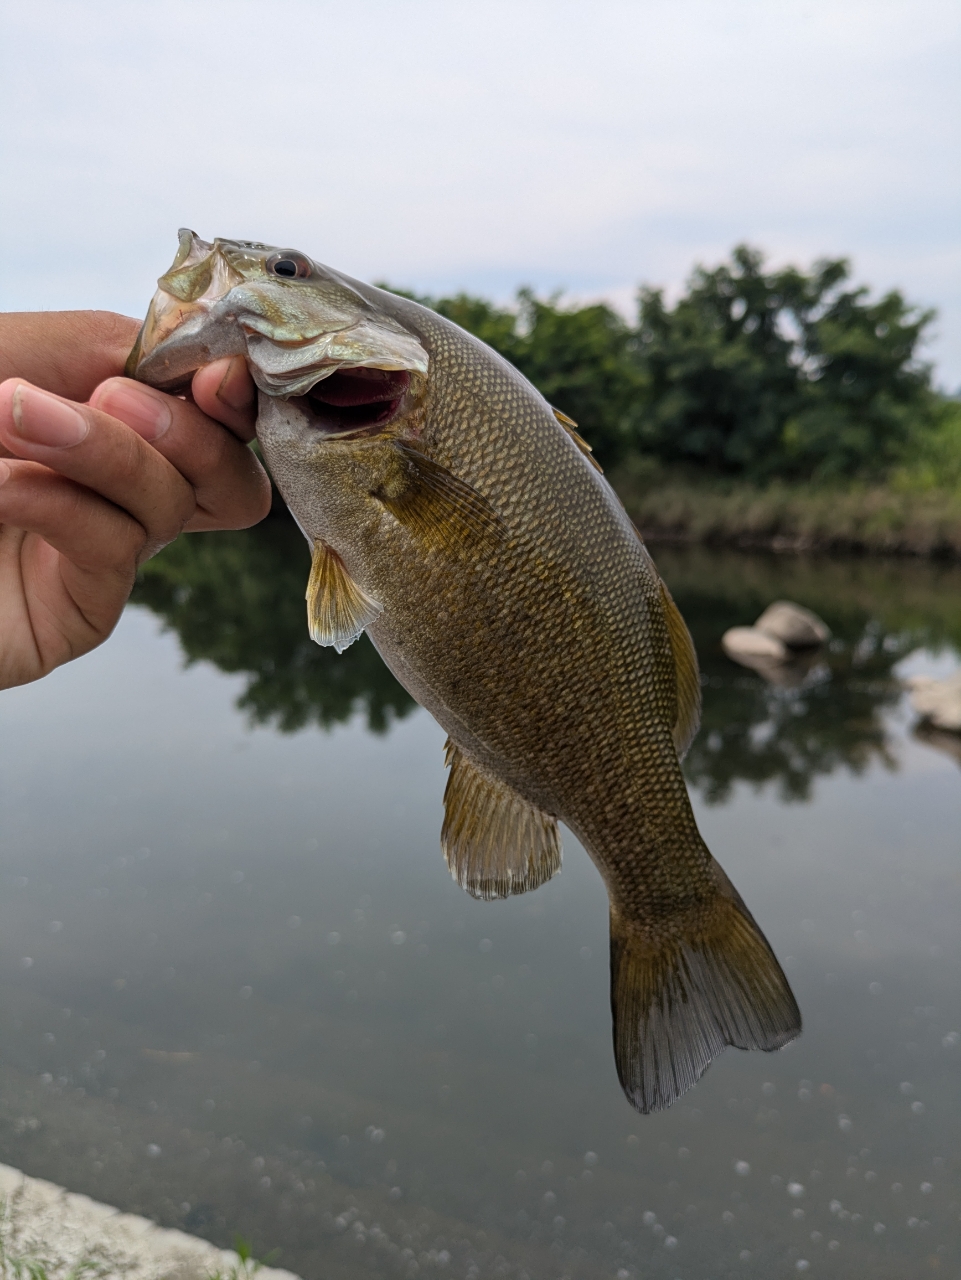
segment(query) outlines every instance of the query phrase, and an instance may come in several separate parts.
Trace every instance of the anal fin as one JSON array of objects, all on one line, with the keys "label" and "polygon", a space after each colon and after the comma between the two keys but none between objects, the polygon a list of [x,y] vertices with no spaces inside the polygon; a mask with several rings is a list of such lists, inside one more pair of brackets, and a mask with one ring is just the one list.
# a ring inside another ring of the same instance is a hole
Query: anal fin
[{"label": "anal fin", "polygon": [[357,639],[382,611],[382,606],[365,593],[361,587],[351,578],[338,554],[319,539],[314,544],[311,569],[306,592],[309,633],[312,639],[321,646],[332,646],[340,653]]},{"label": "anal fin", "polygon": [[531,805],[510,787],[481,772],[450,739],[444,753],[450,771],[444,797],[445,815],[441,836],[442,849],[453,878],[474,897],[487,900],[506,897],[535,889],[548,880],[561,868],[561,847],[556,819]]},{"label": "anal fin", "polygon": [[669,1107],[698,1080],[709,1065],[727,1046],[772,1051],[783,1047],[801,1032],[801,1018],[794,996],[772,949],[724,873],[714,864],[722,890],[712,905],[693,922],[665,920],[656,925],[635,920],[611,903],[611,996],[615,1058],[620,1082],[629,1101],[643,1114]]}]

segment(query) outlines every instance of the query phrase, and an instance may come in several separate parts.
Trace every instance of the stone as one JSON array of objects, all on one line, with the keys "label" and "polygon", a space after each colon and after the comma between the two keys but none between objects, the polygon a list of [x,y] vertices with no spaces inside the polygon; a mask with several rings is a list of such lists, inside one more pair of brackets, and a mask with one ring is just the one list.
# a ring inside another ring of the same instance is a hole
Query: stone
[{"label": "stone", "polygon": [[926,722],[938,729],[961,733],[961,669],[944,681],[924,676],[909,677],[905,682],[910,692],[910,700],[913,708]]},{"label": "stone", "polygon": [[795,603],[788,601],[778,601],[771,604],[755,622],[754,627],[793,649],[814,648],[824,643],[831,637],[830,629],[815,613]]},{"label": "stone", "polygon": [[[755,627],[733,627],[724,633],[721,643],[726,654],[735,661],[742,662],[746,659],[759,659],[769,662],[785,662],[790,656],[786,644],[774,636]],[[752,665],[748,662],[744,665]]]}]

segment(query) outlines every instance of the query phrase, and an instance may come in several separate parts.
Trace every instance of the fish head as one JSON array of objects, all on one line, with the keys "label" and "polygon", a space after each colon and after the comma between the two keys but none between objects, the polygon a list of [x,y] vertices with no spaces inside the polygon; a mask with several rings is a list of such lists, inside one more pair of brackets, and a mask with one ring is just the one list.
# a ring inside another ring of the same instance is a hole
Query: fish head
[{"label": "fish head", "polygon": [[347,438],[386,430],[424,394],[429,356],[418,336],[376,303],[377,290],[367,288],[297,252],[250,241],[216,239],[210,244],[185,228],[172,267],[162,276],[127,366],[127,375],[172,393],[186,389],[195,370],[221,357],[244,355],[257,388],[270,400],[288,402],[291,416],[301,418],[313,438]]}]

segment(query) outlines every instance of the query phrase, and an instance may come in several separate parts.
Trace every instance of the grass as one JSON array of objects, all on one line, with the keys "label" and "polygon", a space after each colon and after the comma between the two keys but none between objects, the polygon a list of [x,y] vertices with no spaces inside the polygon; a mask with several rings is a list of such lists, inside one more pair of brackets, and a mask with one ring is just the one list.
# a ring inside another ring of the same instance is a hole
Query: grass
[{"label": "grass", "polygon": [[644,458],[633,458],[609,476],[639,530],[650,540],[713,544],[781,551],[853,551],[961,558],[961,484],[935,484],[929,466],[905,469],[885,484],[850,483],[844,486],[777,481],[764,485],[665,468]]}]

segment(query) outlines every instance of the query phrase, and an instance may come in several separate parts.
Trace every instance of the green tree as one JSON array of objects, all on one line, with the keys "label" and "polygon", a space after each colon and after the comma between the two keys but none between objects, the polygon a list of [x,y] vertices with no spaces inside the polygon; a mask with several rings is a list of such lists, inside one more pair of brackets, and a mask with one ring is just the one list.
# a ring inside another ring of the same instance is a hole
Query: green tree
[{"label": "green tree", "polygon": [[845,259],[821,261],[807,275],[793,266],[766,274],[760,252],[743,245],[734,250],[730,264],[694,270],[687,292],[671,309],[658,289],[641,290],[637,358],[646,375],[646,389],[635,414],[633,438],[638,448],[666,462],[684,462],[715,473],[737,474],[760,481],[774,477],[827,479],[882,475],[903,458],[914,437],[932,424],[937,402],[930,386],[930,370],[917,361],[917,348],[934,313],[910,307],[896,290],[871,303],[866,288],[844,289],[851,270]]},{"label": "green tree", "polygon": [[671,307],[660,289],[641,289],[636,328],[603,303],[574,308],[520,289],[513,306],[503,307],[467,294],[419,300],[476,335],[514,364],[554,405],[572,417],[604,466],[612,466],[632,452],[718,474],[737,475],[753,480],[882,477],[932,432],[944,399],[932,392],[929,369],[917,360],[917,351],[934,313],[914,308],[895,290],[872,302],[865,287],[847,288],[851,268],[845,259],[820,261],[807,274],[794,266],[766,273],[762,253],[741,244],[728,261],[713,269],[695,268],[684,295]]}]

